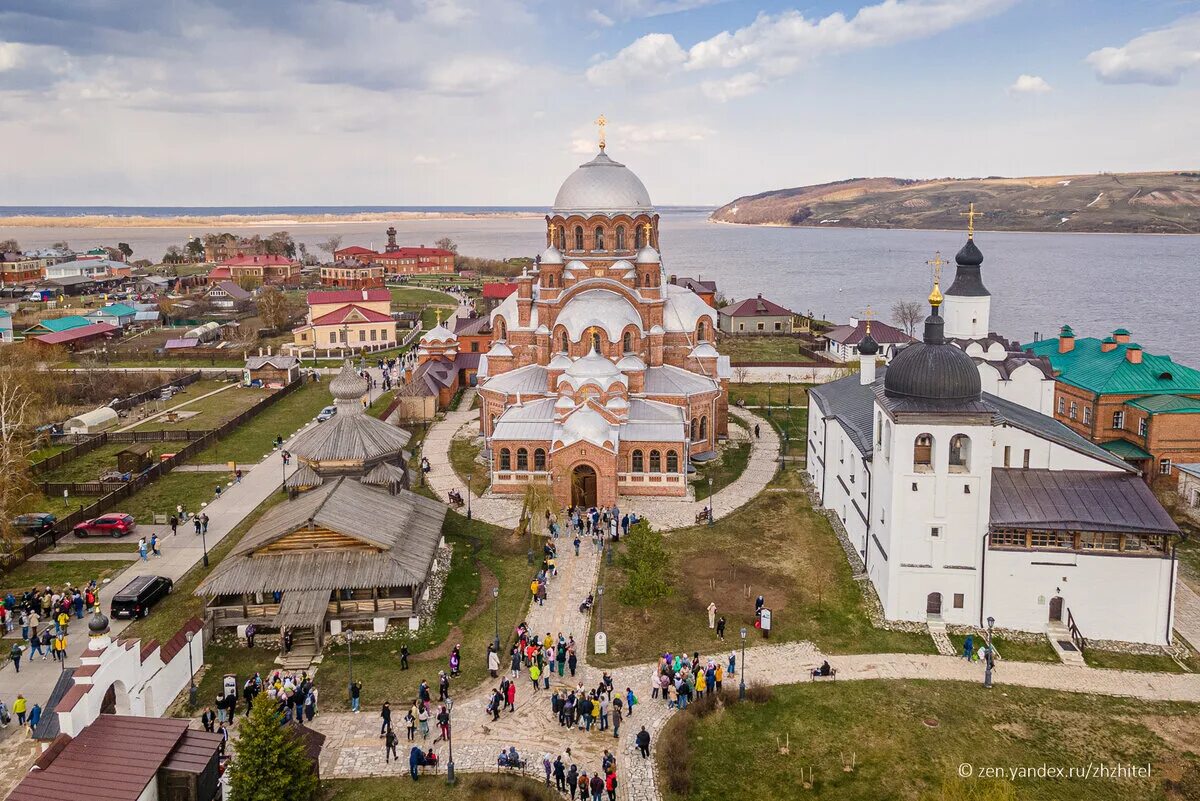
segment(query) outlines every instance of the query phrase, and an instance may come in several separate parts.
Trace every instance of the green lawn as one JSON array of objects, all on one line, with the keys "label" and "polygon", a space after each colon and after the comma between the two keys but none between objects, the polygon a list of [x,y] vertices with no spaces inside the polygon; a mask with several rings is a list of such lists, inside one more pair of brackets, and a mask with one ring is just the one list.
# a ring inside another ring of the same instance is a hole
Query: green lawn
[{"label": "green lawn", "polygon": [[91,539],[80,539],[73,536],[61,538],[57,547],[57,553],[137,553],[136,541],[128,538],[104,541],[99,541]]},{"label": "green lawn", "polygon": [[132,564],[129,560],[103,561],[27,561],[10,571],[0,574],[0,597],[11,591],[16,596],[34,586],[60,588],[68,582],[75,586],[83,586],[93,579],[100,581],[118,573]]},{"label": "green lawn", "polygon": [[[1200,764],[1193,744],[1200,738],[1200,705],[1183,703],[1161,703],[1006,686],[990,691],[975,683],[903,681],[840,682],[778,686],[768,703],[734,703],[700,718],[690,712],[675,716],[659,739],[658,758],[668,801],[726,801],[730,799],[817,798],[844,801],[983,801],[1059,801],[1063,799],[1163,801],[1196,797],[1191,792],[1167,793],[1163,785],[1173,779],[1181,791],[1200,784]],[[1118,764],[1150,766],[1149,777],[1067,776],[1060,778],[1013,777],[1009,769],[1063,768],[1064,772]],[[994,780],[979,776],[982,768],[1001,768],[1006,778]],[[806,779],[814,784],[809,793],[800,789]],[[788,745],[790,753],[781,755],[776,743]],[[672,783],[672,773],[691,780]],[[968,782],[960,780],[959,773],[971,772]]]},{"label": "green lawn", "polygon": [[394,305],[411,306],[420,306],[432,304],[457,308],[458,302],[456,298],[439,290],[417,287],[389,287]]},{"label": "green lawn", "polygon": [[781,406],[757,410],[760,415],[765,417],[774,428],[781,440],[781,450],[786,456],[801,457],[805,456],[807,448],[807,434],[808,410],[806,406]]},{"label": "green lawn", "polygon": [[[592,658],[602,667],[649,661],[661,653],[730,648],[740,626],[748,626],[755,641],[761,636],[753,629],[755,596],[762,593],[773,613],[772,641],[811,640],[828,653],[858,653],[903,652],[934,653],[929,636],[876,629],[868,619],[859,586],[852,580],[849,564],[826,518],[814,511],[801,493],[763,493],[730,516],[716,520],[715,524],[676,531],[663,539],[672,564],[667,576],[673,593],[648,609],[625,605],[615,600],[625,579],[620,565],[606,566],[600,582],[606,584],[605,625],[609,635],[607,655]],[[720,644],[704,622],[710,600],[727,620],[726,643]]]},{"label": "green lawn", "polygon": [[[54,469],[35,477],[35,481],[60,482],[85,482],[97,480],[104,472],[117,469],[116,455],[130,446],[129,443],[108,443],[65,463]],[[169,453],[183,443],[164,443],[151,443],[157,454],[165,448]]]},{"label": "green lawn", "polygon": [[193,400],[177,411],[191,415],[171,422],[167,414],[136,426],[135,431],[168,430],[211,430],[230,420],[265,399],[270,393],[261,389],[236,386],[207,397],[202,396],[222,387],[229,387],[229,381],[202,380],[191,385],[164,404],[164,408],[173,408]]},{"label": "green lawn", "polygon": [[786,406],[789,399],[793,406],[807,405],[807,391],[810,385],[799,383],[799,375],[795,384],[758,382],[754,383],[731,383],[729,387],[729,404],[734,405],[742,404],[748,406]]},{"label": "green lawn", "polygon": [[811,342],[795,337],[783,335],[720,335],[715,347],[721,354],[730,356],[734,362],[801,362],[809,365],[812,361],[810,357],[801,352],[800,347],[807,346],[810,350],[814,349]]},{"label": "green lawn", "polygon": [[445,767],[440,767],[438,776],[422,776],[418,782],[412,782],[408,775],[407,754],[402,754],[402,763],[396,769],[397,777],[376,777],[348,780],[342,779],[325,782],[328,794],[323,801],[440,801],[444,799],[460,799],[464,801],[560,801],[561,795],[547,788],[536,778],[491,774],[463,774],[457,777],[456,785],[447,785],[445,781]]},{"label": "green lawn", "polygon": [[[1085,662],[1091,667],[1135,671],[1175,673],[1185,672],[1183,668],[1172,658],[1164,654],[1129,654],[1098,650],[1093,648],[1089,648],[1084,651]],[[1194,671],[1199,666],[1193,666]]]},{"label": "green lawn", "polygon": [[219,464],[232,461],[241,464],[254,465],[272,451],[276,435],[286,438],[313,419],[322,408],[333,403],[328,388],[328,380],[318,382],[309,382],[241,426],[229,436],[194,457],[192,461],[198,464]]},{"label": "green lawn", "polygon": [[48,444],[29,453],[28,459],[31,464],[35,464],[67,449],[72,446],[68,443],[58,443],[56,444]]},{"label": "green lawn", "polygon": [[[993,638],[993,643],[1002,660],[1035,662],[1056,663],[1060,661],[1052,646],[1044,637],[1035,642],[1010,641],[998,636]],[[965,635],[950,635],[950,639],[957,653],[961,654],[964,645]],[[974,635],[973,648],[977,651],[983,646],[985,639],[980,635]]]},{"label": "green lawn", "polygon": [[[751,447],[749,442],[737,442],[720,449],[720,458],[703,464],[694,463],[697,476],[693,479],[695,496],[697,500],[707,499],[710,493],[718,492],[739,478],[747,466],[750,456]],[[708,483],[710,478],[712,481],[711,488]]]},{"label": "green lawn", "polygon": [[478,497],[485,493],[490,485],[490,474],[486,466],[476,461],[482,447],[472,439],[459,437],[451,440],[449,454],[450,463],[464,488],[469,484],[473,494]]},{"label": "green lawn", "polygon": [[390,405],[395,399],[395,391],[388,391],[380,394],[378,398],[370,404],[367,410],[368,414],[375,417],[381,417]]},{"label": "green lawn", "polygon": [[209,503],[215,496],[215,488],[219,483],[223,488],[233,477],[230,473],[172,471],[146,486],[119,504],[119,508],[111,511],[131,514],[139,524],[152,524],[154,514],[174,514],[177,504],[181,504],[188,513],[200,511],[201,503]]},{"label": "green lawn", "polygon": [[[423,678],[436,687],[437,671],[447,669],[448,648],[437,651],[437,657],[421,661],[419,654],[443,643],[453,632],[453,642],[462,644],[462,675],[455,682],[457,686],[473,688],[487,677],[485,651],[495,634],[496,608],[489,592],[491,585],[485,583],[470,553],[472,541],[480,545],[476,558],[497,578],[500,587],[499,606],[502,652],[506,652],[515,626],[523,619],[528,607],[528,585],[535,568],[527,564],[525,540],[515,541],[509,532],[481,522],[468,520],[455,513],[448,513],[443,531],[448,543],[454,544],[454,559],[434,622],[408,640],[411,670],[399,671],[398,652],[405,635],[395,632],[383,639],[353,644],[354,680],[363,682],[362,703],[365,710],[375,709],[385,700],[404,702],[414,697],[418,684]],[[328,646],[320,672],[321,702],[326,709],[348,709],[347,689],[349,678],[345,644]],[[472,621],[461,620],[483,589],[486,604]]]}]

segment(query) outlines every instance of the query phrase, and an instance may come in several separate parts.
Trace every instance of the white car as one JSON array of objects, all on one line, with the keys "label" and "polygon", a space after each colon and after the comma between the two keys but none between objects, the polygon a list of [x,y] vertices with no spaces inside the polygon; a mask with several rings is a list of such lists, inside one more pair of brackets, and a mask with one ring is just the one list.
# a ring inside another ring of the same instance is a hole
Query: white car
[{"label": "white car", "polygon": [[332,405],[323,408],[317,416],[316,418],[317,422],[324,422],[332,418],[337,412],[337,407]]}]

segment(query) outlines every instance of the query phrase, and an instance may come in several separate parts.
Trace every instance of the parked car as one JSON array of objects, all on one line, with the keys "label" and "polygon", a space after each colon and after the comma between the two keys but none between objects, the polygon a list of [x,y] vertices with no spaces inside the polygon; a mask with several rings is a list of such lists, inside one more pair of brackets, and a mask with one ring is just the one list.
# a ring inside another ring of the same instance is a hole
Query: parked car
[{"label": "parked car", "polygon": [[135,618],[148,616],[151,607],[173,590],[173,581],[167,577],[148,575],[136,577],[120,591],[113,595],[110,606],[110,618]]},{"label": "parked car", "polygon": [[16,533],[22,536],[28,536],[36,538],[49,534],[57,520],[56,516],[50,513],[26,513],[11,519],[10,524]]},{"label": "parked car", "polygon": [[131,515],[120,513],[113,513],[79,523],[74,527],[73,532],[77,537],[100,536],[123,537],[134,533],[136,526],[134,519]]},{"label": "parked car", "polygon": [[337,407],[331,405],[322,409],[316,418],[317,422],[324,422],[330,419],[337,414]]}]

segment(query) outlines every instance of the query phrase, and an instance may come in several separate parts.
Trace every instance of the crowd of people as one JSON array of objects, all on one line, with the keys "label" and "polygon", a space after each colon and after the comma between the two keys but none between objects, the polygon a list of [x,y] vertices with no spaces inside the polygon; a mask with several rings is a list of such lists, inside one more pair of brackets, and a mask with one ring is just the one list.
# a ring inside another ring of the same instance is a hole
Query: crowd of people
[{"label": "crowd of people", "polygon": [[19,674],[22,660],[28,651],[28,663],[38,658],[63,662],[66,658],[70,621],[83,618],[85,610],[94,608],[98,601],[98,585],[94,579],[84,588],[75,587],[68,583],[61,590],[34,587],[17,597],[11,592],[7,593],[0,608],[0,622],[6,634],[11,635],[19,627],[21,636],[10,648],[8,656]]}]

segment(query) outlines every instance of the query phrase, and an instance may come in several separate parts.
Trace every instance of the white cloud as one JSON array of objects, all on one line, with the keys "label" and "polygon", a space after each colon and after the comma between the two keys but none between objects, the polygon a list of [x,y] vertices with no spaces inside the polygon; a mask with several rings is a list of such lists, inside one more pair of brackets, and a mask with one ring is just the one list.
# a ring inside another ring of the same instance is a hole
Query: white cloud
[{"label": "white cloud", "polygon": [[587,20],[601,27],[612,27],[615,23],[613,19],[598,9],[592,8],[587,12],[585,16]]},{"label": "white cloud", "polygon": [[1200,64],[1200,14],[1183,17],[1165,28],[1148,32],[1136,37],[1120,47],[1105,47],[1087,55],[1086,61],[1094,70],[1099,80],[1106,83],[1137,83],[1164,86],[1177,84],[1186,71]]},{"label": "white cloud", "polygon": [[435,93],[451,95],[472,95],[485,94],[501,87],[513,81],[521,71],[519,65],[503,57],[491,57],[484,55],[470,55],[450,59],[431,68],[426,75],[428,88]]},{"label": "white cloud", "polygon": [[1042,94],[1052,91],[1052,87],[1042,77],[1026,74],[1021,74],[1009,88],[1009,92],[1016,93]]},{"label": "white cloud", "polygon": [[659,16],[686,11],[727,1],[728,0],[616,0],[613,6],[614,11],[624,18],[639,18]]},{"label": "white cloud", "polygon": [[686,63],[687,54],[671,34],[653,33],[639,38],[622,50],[612,59],[595,64],[586,71],[586,78],[595,85],[624,84],[639,80],[647,80],[676,71]]},{"label": "white cloud", "polygon": [[734,31],[724,31],[697,43],[685,52],[672,35],[652,33],[637,40],[614,56],[591,67],[586,75],[594,83],[641,80],[654,75],[664,75],[680,71],[754,69],[723,81],[710,82],[703,87],[710,96],[727,98],[747,94],[764,86],[766,78],[777,78],[793,73],[807,62],[822,55],[883,46],[934,35],[1012,6],[1017,0],[886,0],[875,5],[861,7],[849,20],[841,11],[813,21],[794,9],[776,15],[760,14],[751,24]]},{"label": "white cloud", "polygon": [[[657,145],[704,141],[712,136],[714,131],[708,127],[689,123],[669,122],[661,122],[641,125],[633,124],[623,124],[611,125],[607,134],[607,144],[612,148],[621,152],[642,152],[652,149]],[[597,150],[597,141],[593,135],[580,134],[572,138],[570,152],[579,155],[593,155]]]},{"label": "white cloud", "polygon": [[418,153],[413,157],[412,162],[414,165],[423,166],[427,166],[441,164],[443,160],[441,157]]},{"label": "white cloud", "polygon": [[765,83],[761,76],[753,72],[743,72],[721,80],[704,81],[701,85],[702,90],[709,98],[722,102],[751,94],[760,90]]},{"label": "white cloud", "polygon": [[434,25],[446,27],[451,27],[462,24],[474,17],[476,13],[474,9],[465,7],[456,0],[424,0],[422,19]]}]

